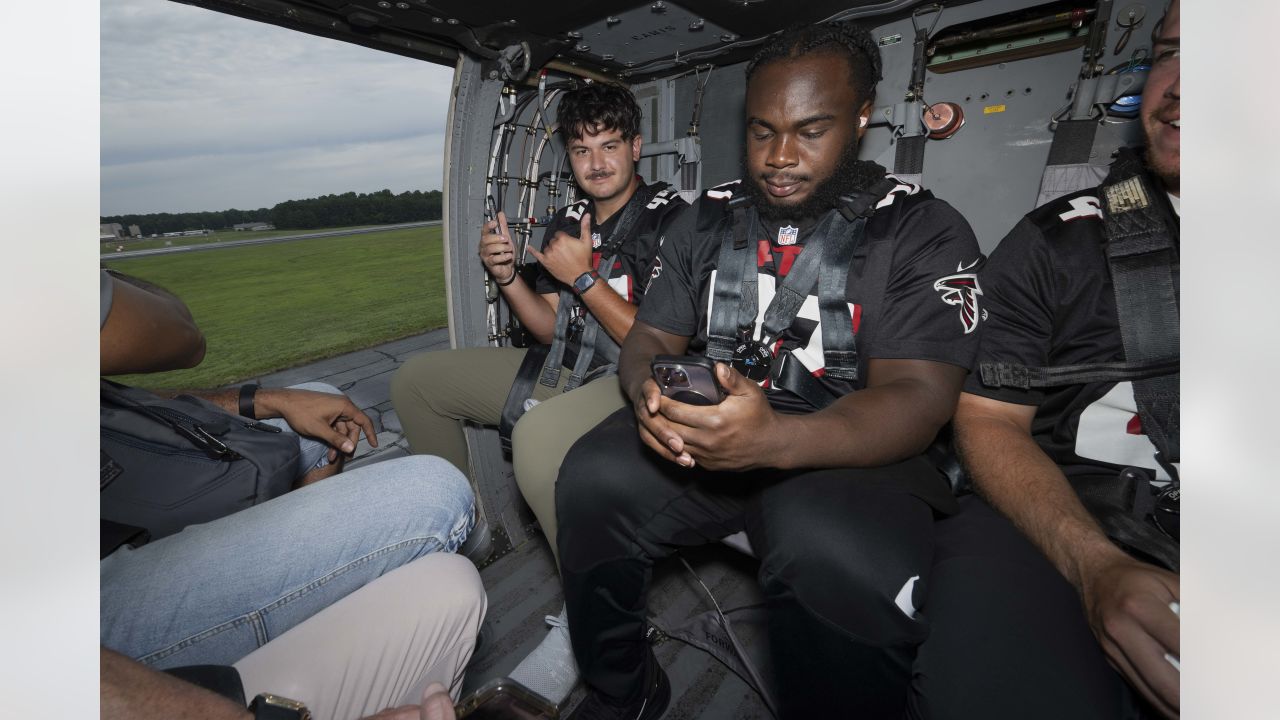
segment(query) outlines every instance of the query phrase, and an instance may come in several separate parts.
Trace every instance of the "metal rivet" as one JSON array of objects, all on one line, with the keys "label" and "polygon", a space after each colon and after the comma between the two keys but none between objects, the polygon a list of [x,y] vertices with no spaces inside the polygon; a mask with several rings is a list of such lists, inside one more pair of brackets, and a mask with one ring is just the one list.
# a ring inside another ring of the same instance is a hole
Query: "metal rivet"
[{"label": "metal rivet", "polygon": [[724,34],[720,36],[720,41],[724,43],[730,43],[735,41],[738,39],[736,35],[730,33],[728,34]]},{"label": "metal rivet", "polygon": [[580,43],[575,46],[575,51],[580,52],[586,52],[590,50],[590,45],[585,43]]},{"label": "metal rivet", "polygon": [[439,17],[432,17],[432,22],[438,24],[443,23],[443,19]]},{"label": "metal rivet", "polygon": [[459,23],[458,19],[451,18],[446,21],[448,25],[458,25]]},{"label": "metal rivet", "polygon": [[615,55],[607,53],[602,55],[601,54],[601,59],[605,61],[611,61],[615,59]]},{"label": "metal rivet", "polygon": [[617,24],[621,22],[620,18],[616,16],[608,16],[605,20],[606,24],[611,25]]},{"label": "metal rivet", "polygon": [[629,68],[633,67],[637,64],[633,61],[625,61],[624,65]]},{"label": "metal rivet", "polygon": [[575,39],[582,39],[582,33],[578,31],[568,31],[566,34],[568,38]]},{"label": "metal rivet", "polygon": [[395,4],[398,9],[405,10],[410,9],[409,3],[405,2],[399,2]]},{"label": "metal rivet", "polygon": [[388,9],[391,7],[391,3],[386,0],[380,0],[377,4],[377,6],[384,9]]},{"label": "metal rivet", "polygon": [[657,13],[665,13],[667,9],[666,4],[660,0],[656,1],[650,7],[651,11]]}]

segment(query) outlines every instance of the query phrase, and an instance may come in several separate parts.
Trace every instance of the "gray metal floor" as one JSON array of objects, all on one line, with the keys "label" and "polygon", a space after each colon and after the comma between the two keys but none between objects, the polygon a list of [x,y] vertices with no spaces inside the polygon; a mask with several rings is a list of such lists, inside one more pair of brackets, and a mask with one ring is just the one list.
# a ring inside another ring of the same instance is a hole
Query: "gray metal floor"
[{"label": "gray metal floor", "polygon": [[[564,603],[552,556],[540,533],[531,532],[530,539],[480,569],[488,595],[489,607],[479,646],[469,666],[464,691],[468,691],[490,679],[507,675],[542,639],[546,630],[543,617],[558,614]],[[257,378],[265,386],[282,386],[311,381],[329,382],[345,392],[373,419],[380,447],[373,449],[362,439],[350,468],[408,454],[407,443],[389,398],[390,377],[403,361],[415,353],[449,349],[447,330],[441,329]],[[680,720],[691,718],[726,719],[771,717],[765,705],[750,686],[708,653],[659,633],[654,651],[672,682],[672,701],[665,718]],[[754,605],[761,600],[755,580],[756,561],[719,545],[683,552],[685,557],[725,609]],[[671,629],[713,606],[681,563],[673,558],[656,566],[649,613],[659,628]],[[734,629],[759,669],[768,677],[767,645],[762,624],[750,616],[733,617]],[[566,713],[580,701],[584,690],[579,686],[561,710]]]}]

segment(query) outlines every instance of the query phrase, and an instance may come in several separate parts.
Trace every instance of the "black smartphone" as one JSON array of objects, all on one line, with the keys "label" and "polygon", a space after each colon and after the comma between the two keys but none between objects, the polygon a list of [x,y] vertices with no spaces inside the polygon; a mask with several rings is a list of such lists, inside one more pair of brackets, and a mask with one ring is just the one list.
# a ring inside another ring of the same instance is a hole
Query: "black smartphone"
[{"label": "black smartphone", "polygon": [[486,683],[470,695],[460,701],[454,708],[459,719],[467,718],[471,720],[558,720],[559,714],[557,706],[515,681],[508,678],[497,678]]},{"label": "black smartphone", "polygon": [[[496,203],[491,195],[487,195],[485,198],[485,206],[484,215],[486,222],[493,221],[497,219],[497,214]],[[499,231],[495,228],[494,232],[496,235]]]},{"label": "black smartphone", "polygon": [[654,378],[665,396],[684,403],[703,406],[718,404],[724,399],[725,393],[715,378],[713,362],[705,357],[662,355],[657,355],[651,362],[651,370]]}]

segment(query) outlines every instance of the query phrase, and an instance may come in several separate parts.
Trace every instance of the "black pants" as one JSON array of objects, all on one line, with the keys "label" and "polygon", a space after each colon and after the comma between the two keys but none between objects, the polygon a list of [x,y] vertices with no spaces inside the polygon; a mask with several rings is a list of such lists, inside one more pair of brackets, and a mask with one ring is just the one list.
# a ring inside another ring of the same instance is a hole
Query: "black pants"
[{"label": "black pants", "polygon": [[935,523],[935,551],[928,594],[921,608],[930,625],[930,637],[920,646],[914,665],[908,717],[935,720],[982,718],[1029,718],[1059,720],[1130,718],[1139,716],[1137,698],[1119,674],[1110,667],[1087,624],[1077,592],[1013,524],[975,495],[960,499],[960,512]]},{"label": "black pants", "polygon": [[[611,416],[575,444],[561,470],[556,494],[562,572],[575,655],[585,679],[594,689],[623,700],[638,694],[650,660],[643,634],[651,564],[681,547],[713,542],[745,528],[761,561],[759,580],[770,605],[770,640],[782,713],[786,717],[927,718],[931,720],[1138,718],[1136,696],[1107,662],[1087,625],[1075,591],[1011,523],[974,495],[963,498],[955,515],[935,520],[929,504],[900,489],[934,481],[932,468],[920,458],[870,470],[834,470],[799,473],[721,473],[677,468],[642,447],[630,408]],[[913,618],[903,610],[912,606],[921,609]]]},{"label": "black pants", "polygon": [[852,705],[862,717],[901,717],[906,705],[915,649],[928,635],[927,623],[914,609],[923,603],[933,554],[933,509],[903,488],[943,482],[935,469],[921,457],[875,469],[732,473],[684,469],[657,457],[640,443],[630,407],[613,414],[574,445],[561,468],[556,493],[561,567],[574,652],[585,681],[598,691],[623,701],[637,699],[651,660],[644,637],[647,592],[653,563],[684,546],[704,544],[745,529],[761,562],[759,580],[769,605],[770,648],[774,654],[781,710],[786,717],[847,717]]}]

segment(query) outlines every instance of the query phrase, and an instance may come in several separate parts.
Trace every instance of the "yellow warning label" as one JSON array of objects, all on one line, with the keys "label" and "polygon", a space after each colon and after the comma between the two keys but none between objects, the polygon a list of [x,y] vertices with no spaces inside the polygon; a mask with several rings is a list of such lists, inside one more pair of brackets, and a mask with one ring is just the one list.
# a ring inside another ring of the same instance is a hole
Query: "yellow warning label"
[{"label": "yellow warning label", "polygon": [[986,106],[983,110],[984,114],[991,114],[1004,112],[1006,110],[1006,106],[1002,104],[998,105]]}]

